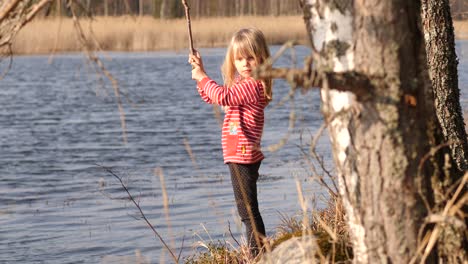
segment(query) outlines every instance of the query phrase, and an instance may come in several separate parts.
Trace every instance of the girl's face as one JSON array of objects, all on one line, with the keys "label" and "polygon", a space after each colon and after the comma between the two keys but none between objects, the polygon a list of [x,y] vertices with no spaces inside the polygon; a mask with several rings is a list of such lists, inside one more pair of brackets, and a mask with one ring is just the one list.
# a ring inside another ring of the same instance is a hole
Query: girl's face
[{"label": "girl's face", "polygon": [[235,52],[234,61],[235,67],[239,75],[244,78],[244,79],[252,76],[252,71],[257,65],[255,58],[251,56],[247,56],[247,57],[243,56],[240,52]]}]

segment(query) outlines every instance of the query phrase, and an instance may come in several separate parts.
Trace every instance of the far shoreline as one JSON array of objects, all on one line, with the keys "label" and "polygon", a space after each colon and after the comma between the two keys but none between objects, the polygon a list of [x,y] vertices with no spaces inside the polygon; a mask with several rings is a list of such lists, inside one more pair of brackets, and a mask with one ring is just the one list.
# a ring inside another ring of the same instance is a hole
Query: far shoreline
[{"label": "far shoreline", "polygon": [[[160,20],[149,17],[133,18],[135,17],[96,17],[94,21],[82,20],[82,26],[88,36],[95,36],[86,44],[89,48],[103,53],[120,52],[124,53],[165,52],[183,53],[188,51],[188,39],[185,19]],[[225,48],[231,35],[239,28],[252,26],[261,29],[265,34],[269,45],[281,45],[291,40],[301,45],[308,45],[305,27],[302,16],[245,16],[241,17],[205,18],[193,20],[192,24],[194,43],[195,48]],[[52,55],[81,53],[83,49],[77,39],[72,20],[68,18],[56,19],[38,19],[33,21],[20,31],[13,43],[12,50],[14,56],[43,55]],[[468,40],[468,21],[454,21],[455,40]],[[94,35],[90,34],[90,27]]]},{"label": "far shoreline", "polygon": [[[86,45],[93,50],[97,50],[117,52],[125,52],[176,51],[188,50],[188,39],[185,19],[161,20],[150,17],[140,17],[136,18],[127,16],[123,17],[95,17],[93,21],[82,19],[82,27],[88,38]],[[281,16],[277,17],[269,16],[245,16],[241,17],[217,18],[204,18],[192,20],[193,41],[196,48],[217,48],[226,47],[231,35],[241,27],[256,27],[263,31],[270,45],[280,45],[291,40],[301,44],[307,43],[304,24],[301,16]],[[12,50],[14,55],[54,54],[83,51],[82,44],[78,41],[72,20],[68,18],[58,19],[36,19],[24,27],[13,42]]]}]

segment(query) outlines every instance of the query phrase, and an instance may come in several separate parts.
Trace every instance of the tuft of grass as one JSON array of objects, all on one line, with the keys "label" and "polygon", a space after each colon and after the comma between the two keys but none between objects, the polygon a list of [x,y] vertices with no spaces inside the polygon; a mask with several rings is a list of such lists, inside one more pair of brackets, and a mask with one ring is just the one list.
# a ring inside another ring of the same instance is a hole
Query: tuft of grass
[{"label": "tuft of grass", "polygon": [[206,250],[200,251],[191,256],[184,259],[184,264],[211,264],[215,263],[234,264],[244,264],[253,263],[252,259],[249,254],[247,249],[233,250],[228,247],[226,243],[221,243],[223,242],[219,241],[215,243],[211,242],[208,244],[203,244],[202,247]]},{"label": "tuft of grass", "polygon": [[[269,239],[267,250],[273,250],[281,244],[290,239],[295,237],[299,237],[310,234],[315,237],[315,240],[320,250],[320,254],[330,260],[330,263],[348,263],[352,261],[353,253],[344,216],[344,209],[340,201],[335,198],[331,198],[325,208],[318,211],[310,213],[311,225],[306,227],[303,222],[303,216],[290,216],[280,215],[282,223],[277,227],[277,231],[275,235]],[[256,263],[256,259],[252,258],[247,247],[243,246],[239,249],[229,248],[227,243],[217,242],[218,243],[202,244],[204,249],[185,259],[185,264],[206,264],[211,263],[240,264]],[[320,217],[321,221],[316,220]],[[330,229],[333,233],[331,236]],[[323,225],[327,225],[326,229]]]},{"label": "tuft of grass", "polygon": [[281,217],[282,222],[277,229],[278,231],[271,243],[272,250],[282,243],[294,237],[299,237],[308,234],[307,229],[315,238],[318,246],[322,255],[327,256],[335,262],[344,262],[352,260],[353,254],[347,226],[345,219],[344,209],[341,201],[337,198],[330,198],[326,207],[315,212],[310,212],[311,226],[305,227],[303,223],[303,216],[299,216],[287,217],[283,215]]}]

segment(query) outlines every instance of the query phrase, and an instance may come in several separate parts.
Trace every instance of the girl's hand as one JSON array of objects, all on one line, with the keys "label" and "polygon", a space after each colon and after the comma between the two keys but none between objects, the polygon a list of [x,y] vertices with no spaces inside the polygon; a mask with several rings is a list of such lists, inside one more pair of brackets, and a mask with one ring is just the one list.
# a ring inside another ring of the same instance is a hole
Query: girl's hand
[{"label": "girl's hand", "polygon": [[192,79],[199,81],[200,81],[204,78],[208,76],[207,75],[205,72],[202,60],[200,55],[198,51],[197,52],[196,50],[195,55],[190,54],[188,62],[192,65]]}]

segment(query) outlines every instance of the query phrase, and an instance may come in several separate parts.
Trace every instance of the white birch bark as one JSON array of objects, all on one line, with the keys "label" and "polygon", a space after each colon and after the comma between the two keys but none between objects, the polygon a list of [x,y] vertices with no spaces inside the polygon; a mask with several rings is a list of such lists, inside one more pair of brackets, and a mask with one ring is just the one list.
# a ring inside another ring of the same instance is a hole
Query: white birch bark
[{"label": "white birch bark", "polygon": [[[352,237],[355,261],[359,263],[367,263],[367,249],[364,242],[365,232],[360,215],[355,211],[350,202],[350,199],[359,199],[359,193],[356,189],[358,177],[353,165],[347,158],[349,149],[352,148],[350,133],[348,127],[351,117],[346,113],[356,108],[358,104],[353,93],[327,89],[327,87],[321,90],[322,110],[326,118],[330,122],[328,127],[330,136],[334,151],[333,150],[336,167],[340,192],[346,212],[347,220],[350,229],[350,233]],[[351,6],[345,9],[332,8],[326,1],[314,0],[309,0],[310,10],[310,16],[309,20],[313,44],[316,51],[325,55],[322,62],[325,65],[319,65],[319,67],[331,68],[335,72],[341,72],[352,71],[354,67],[353,36],[353,19],[351,11]],[[351,171],[351,181],[346,183],[344,176],[344,171]],[[343,51],[343,46],[348,47]]]}]

